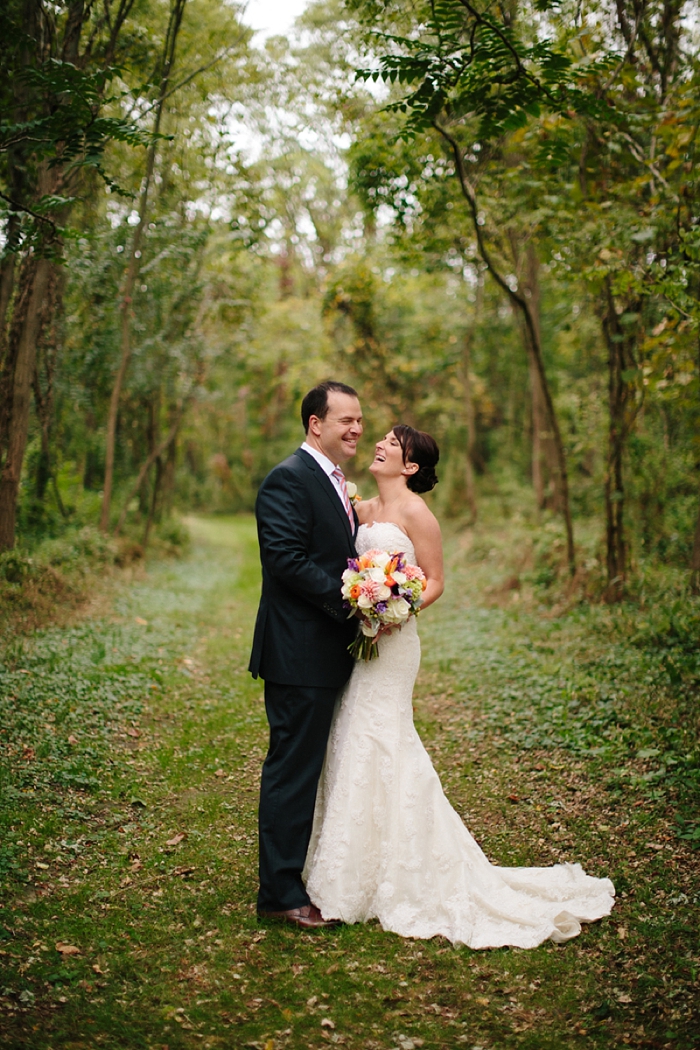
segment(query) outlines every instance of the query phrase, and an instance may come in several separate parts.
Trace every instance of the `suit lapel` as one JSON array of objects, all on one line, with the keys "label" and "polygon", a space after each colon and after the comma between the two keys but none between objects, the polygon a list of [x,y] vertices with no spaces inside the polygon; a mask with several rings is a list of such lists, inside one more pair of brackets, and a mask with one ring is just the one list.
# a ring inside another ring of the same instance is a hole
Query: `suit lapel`
[{"label": "suit lapel", "polygon": [[337,492],[329,477],[313,457],[300,447],[294,454],[299,457],[306,467],[309,468],[327,496],[335,513],[339,515],[351,544],[354,548],[354,540],[357,530],[357,518],[353,508],[353,514],[355,526],[351,527],[350,522]]}]

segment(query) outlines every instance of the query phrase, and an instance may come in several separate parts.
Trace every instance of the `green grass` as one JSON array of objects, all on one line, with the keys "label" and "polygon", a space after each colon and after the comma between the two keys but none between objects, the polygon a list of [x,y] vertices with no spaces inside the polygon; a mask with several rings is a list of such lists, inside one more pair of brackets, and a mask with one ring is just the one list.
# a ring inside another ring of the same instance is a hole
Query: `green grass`
[{"label": "green grass", "polygon": [[697,826],[697,604],[670,585],[665,597],[615,609],[551,600],[536,564],[526,565],[531,526],[483,524],[448,540],[449,588],[444,599],[420,621],[424,660],[416,694],[416,720],[451,800],[493,861],[505,864],[549,864],[566,858],[614,879],[620,895],[613,914],[563,947],[475,952],[437,940],[406,942],[373,924],[311,934],[256,922],[256,791],[267,739],[261,683],[250,680],[246,667],[259,586],[254,524],[250,518],[192,519],[193,551],[182,561],[152,564],[143,579],[116,587],[109,611],[7,643],[0,668],[0,738],[4,754],[0,785],[0,1031],[2,1046],[22,1048],[318,1048],[330,1045],[377,1050],[450,1047],[483,1048],[641,1047],[689,1050],[698,1045]]}]

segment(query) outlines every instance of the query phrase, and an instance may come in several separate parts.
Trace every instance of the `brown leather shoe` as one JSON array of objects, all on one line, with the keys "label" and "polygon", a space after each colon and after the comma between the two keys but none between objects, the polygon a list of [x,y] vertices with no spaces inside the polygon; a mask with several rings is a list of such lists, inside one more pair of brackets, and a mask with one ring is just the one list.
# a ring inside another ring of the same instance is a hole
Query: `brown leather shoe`
[{"label": "brown leather shoe", "polygon": [[281,911],[258,911],[258,918],[277,920],[289,923],[303,929],[311,929],[337,927],[342,924],[339,919],[325,920],[317,907],[311,903],[298,908]]}]

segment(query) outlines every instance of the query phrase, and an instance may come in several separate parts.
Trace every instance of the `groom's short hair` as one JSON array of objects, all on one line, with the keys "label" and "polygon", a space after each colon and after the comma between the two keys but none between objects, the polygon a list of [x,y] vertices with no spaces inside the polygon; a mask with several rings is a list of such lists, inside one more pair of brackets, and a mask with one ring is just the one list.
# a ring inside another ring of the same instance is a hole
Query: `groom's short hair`
[{"label": "groom's short hair", "polygon": [[301,416],[305,432],[308,433],[311,415],[323,420],[326,416],[328,411],[328,392],[334,392],[343,393],[351,396],[358,397],[357,391],[350,386],[338,381],[328,380],[319,384],[306,394],[301,404]]}]

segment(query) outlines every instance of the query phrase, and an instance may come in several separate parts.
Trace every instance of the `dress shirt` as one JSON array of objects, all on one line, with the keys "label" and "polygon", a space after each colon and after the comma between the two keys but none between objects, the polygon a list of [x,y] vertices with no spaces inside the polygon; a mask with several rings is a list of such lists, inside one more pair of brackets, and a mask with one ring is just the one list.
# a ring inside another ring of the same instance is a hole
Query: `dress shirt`
[{"label": "dress shirt", "polygon": [[303,442],[301,448],[314,458],[328,476],[336,491],[345,511],[345,508],[338,478],[333,476],[333,472],[337,467],[327,456],[311,446],[307,442]]}]

